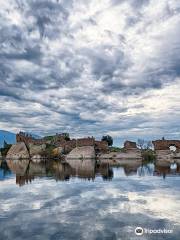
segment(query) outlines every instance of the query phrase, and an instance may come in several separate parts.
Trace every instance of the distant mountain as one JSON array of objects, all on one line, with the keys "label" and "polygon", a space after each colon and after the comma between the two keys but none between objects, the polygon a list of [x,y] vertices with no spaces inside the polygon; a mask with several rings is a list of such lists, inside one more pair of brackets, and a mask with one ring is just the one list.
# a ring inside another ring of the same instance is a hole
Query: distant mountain
[{"label": "distant mountain", "polygon": [[2,130],[0,130],[0,147],[3,147],[4,145],[4,139],[7,143],[12,144],[16,143],[16,134],[14,134],[14,133]]},{"label": "distant mountain", "polygon": [[30,135],[34,138],[37,139],[41,139],[42,137],[38,135],[33,133],[25,132],[26,134]]},{"label": "distant mountain", "polygon": [[[8,131],[2,130],[0,130],[0,148],[4,146],[4,140],[9,144],[15,144],[16,142],[16,134]],[[26,132],[25,133],[29,135],[30,135],[34,138],[36,139],[40,139],[42,137],[40,136],[32,133]]]}]

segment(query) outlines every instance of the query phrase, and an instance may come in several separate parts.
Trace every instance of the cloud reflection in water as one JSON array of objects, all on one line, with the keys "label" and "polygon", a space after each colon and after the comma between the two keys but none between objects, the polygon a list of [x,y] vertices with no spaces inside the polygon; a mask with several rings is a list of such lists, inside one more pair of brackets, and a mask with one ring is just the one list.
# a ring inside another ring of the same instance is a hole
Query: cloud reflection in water
[{"label": "cloud reflection in water", "polygon": [[[20,164],[10,162],[9,166],[20,175],[19,168],[23,168],[23,175],[30,173],[33,177],[33,170],[35,166],[34,181],[20,188],[15,183],[14,174],[11,179],[6,179],[0,183],[0,225],[1,239],[16,239],[14,240],[26,239],[30,240],[35,239],[68,239],[138,239],[134,233],[135,227],[140,226],[148,228],[161,228],[174,229],[173,235],[158,235],[158,239],[178,239],[180,231],[178,229],[180,211],[178,211],[180,202],[179,193],[179,175],[169,173],[164,181],[163,176],[159,177],[160,170],[155,168],[152,174],[138,175],[141,166],[134,166],[113,168],[107,165],[96,167],[94,171],[91,175],[82,168],[83,164],[75,167],[63,166],[56,162],[52,164],[33,163],[29,168],[28,172],[25,172],[21,162]],[[156,235],[153,236],[145,235],[141,239],[157,239]],[[87,180],[92,176],[91,181],[85,181],[85,171],[88,174]],[[69,181],[61,181],[66,179],[67,173],[69,176]],[[103,181],[103,179],[109,179],[112,181]],[[79,173],[80,177],[76,177]],[[111,178],[107,178],[110,174]],[[106,175],[106,178],[101,177]]]}]

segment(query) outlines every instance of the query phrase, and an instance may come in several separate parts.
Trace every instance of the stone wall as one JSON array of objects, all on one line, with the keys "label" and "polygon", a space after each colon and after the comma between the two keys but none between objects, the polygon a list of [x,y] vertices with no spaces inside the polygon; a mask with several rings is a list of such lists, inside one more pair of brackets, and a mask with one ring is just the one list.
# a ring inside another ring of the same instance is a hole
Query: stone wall
[{"label": "stone wall", "polygon": [[107,153],[109,150],[108,143],[105,141],[95,141],[95,147],[96,153]]},{"label": "stone wall", "polygon": [[74,139],[67,141],[62,141],[58,143],[58,146],[63,148],[64,150],[64,152],[65,154],[70,152],[71,151],[75,148],[77,147],[90,146],[94,146],[95,142],[94,138],[91,138],[89,137],[87,138]]},{"label": "stone wall", "polygon": [[38,145],[42,145],[48,143],[49,143],[57,147],[57,148],[60,147],[63,149],[63,153],[67,154],[73,150],[74,148],[79,147],[90,146],[94,147],[97,153],[101,152],[104,153],[108,152],[109,149],[108,146],[107,142],[103,141],[94,141],[96,140],[92,137],[82,138],[79,139],[65,140],[65,137],[61,135],[56,134],[52,140],[42,139],[36,139],[32,137],[32,136],[22,132],[21,132],[16,135],[16,139],[17,143],[24,142],[27,146],[31,144]]},{"label": "stone wall", "polygon": [[[171,163],[175,162],[179,163],[180,161],[180,140],[155,140],[157,141],[153,141],[154,148],[156,155],[156,162],[157,164],[162,163]],[[171,151],[170,148],[170,146],[174,146],[176,147],[175,151]]]},{"label": "stone wall", "polygon": [[180,140],[157,140],[152,142],[154,146],[155,151],[158,150],[169,150],[170,145],[171,146],[175,146],[178,151],[180,151]]},{"label": "stone wall", "polygon": [[94,146],[95,141],[93,137],[92,138],[88,137],[89,138],[85,138],[77,139],[76,141],[76,145],[77,147],[88,146]]},{"label": "stone wall", "polygon": [[17,144],[19,142],[23,142],[27,144],[33,143],[31,144],[35,144],[39,145],[37,144],[43,144],[47,142],[43,139],[36,139],[32,137],[32,136],[22,132],[21,132],[17,134],[16,135],[16,140]]},{"label": "stone wall", "polygon": [[125,141],[124,144],[124,149],[126,150],[137,149],[137,147],[136,142],[129,141]]}]

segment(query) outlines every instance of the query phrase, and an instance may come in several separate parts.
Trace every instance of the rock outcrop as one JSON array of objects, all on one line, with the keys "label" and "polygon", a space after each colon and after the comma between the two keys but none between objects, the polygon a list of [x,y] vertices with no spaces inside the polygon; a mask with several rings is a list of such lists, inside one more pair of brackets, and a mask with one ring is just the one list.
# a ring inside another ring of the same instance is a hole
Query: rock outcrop
[{"label": "rock outcrop", "polygon": [[46,144],[37,145],[33,144],[29,144],[28,147],[29,145],[29,151],[31,158],[37,159],[41,158],[44,154],[44,152],[46,148]]},{"label": "rock outcrop", "polygon": [[85,146],[81,147],[77,147],[72,150],[66,157],[66,160],[71,159],[91,159],[95,158],[95,150],[93,146]]},{"label": "rock outcrop", "polygon": [[26,143],[21,142],[13,145],[12,145],[7,154],[6,158],[9,159],[29,159],[30,157],[29,152],[25,144]]},{"label": "rock outcrop", "polygon": [[62,147],[58,147],[54,149],[53,149],[52,153],[53,157],[60,157],[63,152],[63,148]]}]

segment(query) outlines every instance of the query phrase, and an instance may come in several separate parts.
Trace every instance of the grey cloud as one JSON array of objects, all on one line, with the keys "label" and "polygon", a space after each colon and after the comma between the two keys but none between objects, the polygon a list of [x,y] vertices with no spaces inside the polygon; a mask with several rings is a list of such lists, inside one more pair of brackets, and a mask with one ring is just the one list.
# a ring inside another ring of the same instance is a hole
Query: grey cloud
[{"label": "grey cloud", "polygon": [[[158,11],[162,10],[162,16],[157,18],[157,22],[155,23],[152,9],[152,1],[134,0],[124,1],[110,0],[109,11],[105,12],[106,6],[94,5],[90,12],[90,2],[79,1],[75,2],[69,1],[42,0],[38,1],[31,0],[25,1],[14,1],[13,8],[7,0],[9,14],[4,10],[0,19],[0,101],[1,107],[6,100],[16,105],[16,110],[10,108],[11,114],[5,114],[3,107],[0,108],[1,122],[13,123],[18,130],[20,126],[41,131],[52,131],[52,128],[62,130],[71,128],[74,134],[101,134],[110,131],[117,132],[126,128],[130,131],[136,127],[142,132],[141,124],[144,122],[150,125],[150,121],[157,123],[157,120],[151,117],[151,110],[142,102],[152,94],[148,92],[159,90],[163,92],[167,85],[175,84],[180,74],[179,58],[180,54],[179,41],[179,23],[178,18],[179,8],[177,3],[172,4],[167,0],[160,4]],[[120,17],[115,20],[120,21],[117,29],[107,27],[109,22],[103,18],[103,13],[115,15],[117,10]],[[43,125],[43,110],[52,123],[46,129]],[[23,122],[31,116],[34,120],[33,125],[29,126]],[[126,3],[127,12],[121,10],[122,3]],[[135,100],[141,96],[138,108]],[[20,111],[22,104],[26,104],[23,108],[24,114]],[[134,98],[134,102],[130,107],[129,102]],[[35,103],[39,104],[39,110],[36,109]],[[172,118],[168,124],[172,128]],[[30,105],[32,111],[28,113]],[[146,15],[143,10],[147,9]],[[175,111],[179,111],[178,106]],[[133,115],[128,114],[132,111]],[[19,115],[19,119],[15,116]]]},{"label": "grey cloud", "polygon": [[137,9],[145,5],[149,5],[147,4],[151,1],[149,0],[111,0],[111,1],[113,5],[117,5],[127,2],[133,7],[136,9]]},{"label": "grey cloud", "polygon": [[[65,22],[68,16],[68,13],[61,4],[56,2],[50,1],[30,1],[29,8],[29,10],[27,12],[27,16],[34,16],[36,20],[36,23],[40,33],[41,37],[45,37],[52,38],[53,36],[56,37],[57,35],[57,31],[58,33],[61,29],[57,27],[57,23],[60,25],[64,24],[64,20]],[[53,25],[53,28],[52,28],[48,26]]]},{"label": "grey cloud", "polygon": [[28,61],[33,61],[31,62],[36,61],[34,62],[38,61],[38,58],[39,60],[41,56],[41,52],[39,46],[35,46],[37,47],[31,47],[33,48],[28,47],[24,49],[24,52],[20,53],[18,51],[14,53],[4,53],[0,54],[0,57],[2,60],[5,59],[8,61],[11,60],[21,60],[26,59]]}]

